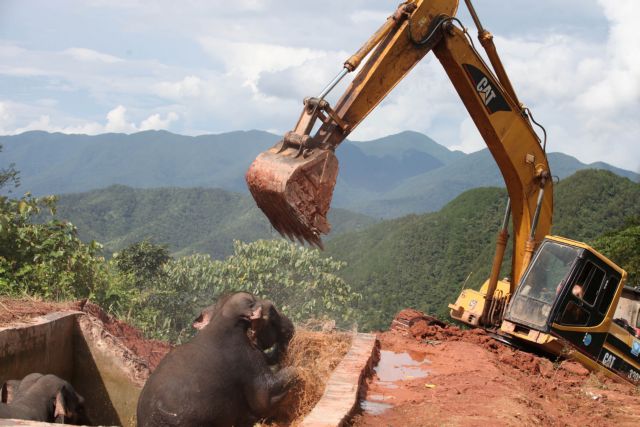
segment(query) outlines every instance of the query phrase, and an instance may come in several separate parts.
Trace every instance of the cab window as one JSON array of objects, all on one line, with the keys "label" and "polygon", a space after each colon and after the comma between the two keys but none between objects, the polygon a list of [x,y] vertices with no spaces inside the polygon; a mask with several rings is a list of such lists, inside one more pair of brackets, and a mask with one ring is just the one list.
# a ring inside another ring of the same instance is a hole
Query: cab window
[{"label": "cab window", "polygon": [[[572,281],[566,295],[566,303],[560,313],[559,322],[564,325],[577,326],[593,326],[601,322],[610,304],[611,299],[615,290],[615,281],[611,280],[605,281],[605,271],[593,262],[587,259],[577,269],[578,273]],[[599,302],[596,309],[596,301]]]},{"label": "cab window", "polygon": [[[605,284],[603,291],[601,292],[602,296],[600,299],[598,306],[598,310],[601,314],[605,315],[609,308],[618,286],[619,281],[614,277],[609,277]],[[637,320],[640,321],[640,318]]]},{"label": "cab window", "polygon": [[600,268],[591,262],[587,261],[584,264],[576,282],[572,290],[573,295],[581,299],[591,306],[593,306],[605,276],[605,272]]}]

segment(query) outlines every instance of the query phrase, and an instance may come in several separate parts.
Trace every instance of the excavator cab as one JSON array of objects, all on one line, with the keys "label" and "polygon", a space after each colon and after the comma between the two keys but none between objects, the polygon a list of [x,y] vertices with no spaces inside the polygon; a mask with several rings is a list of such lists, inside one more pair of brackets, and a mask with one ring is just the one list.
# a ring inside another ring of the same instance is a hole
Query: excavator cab
[{"label": "excavator cab", "polygon": [[533,330],[544,333],[551,333],[563,330],[567,327],[594,327],[601,324],[607,315],[613,316],[626,273],[605,257],[586,244],[555,236],[548,236],[541,244],[517,287],[504,316],[505,323],[518,325],[514,330],[520,336]]},{"label": "excavator cab", "polygon": [[524,274],[507,308],[500,330],[511,337],[536,345],[545,352],[558,355],[570,355],[591,369],[604,370],[615,373],[635,383],[640,382],[640,338],[635,328],[629,326],[629,322],[620,316],[619,303],[628,274],[614,263],[586,244],[555,236],[549,236],[544,239]]},{"label": "excavator cab", "polygon": [[524,275],[513,297],[504,318],[509,319],[516,323],[548,333],[548,324],[552,310],[559,296],[564,293],[564,287],[580,286],[571,282],[571,274],[575,266],[579,261],[584,250],[577,247],[551,240],[545,240],[536,253]]}]

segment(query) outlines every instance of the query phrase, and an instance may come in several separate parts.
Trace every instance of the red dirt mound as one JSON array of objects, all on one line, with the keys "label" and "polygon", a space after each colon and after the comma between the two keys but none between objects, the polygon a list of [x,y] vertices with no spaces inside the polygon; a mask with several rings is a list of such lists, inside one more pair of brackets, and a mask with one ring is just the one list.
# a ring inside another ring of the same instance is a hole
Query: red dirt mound
[{"label": "red dirt mound", "polygon": [[81,310],[99,319],[103,322],[105,329],[112,335],[120,339],[126,347],[132,351],[139,357],[147,361],[150,371],[154,370],[165,355],[170,351],[172,347],[169,343],[157,340],[146,339],[138,329],[108,314],[99,306],[90,302],[85,302]]},{"label": "red dirt mound", "polygon": [[57,311],[81,311],[81,301],[67,302],[56,302],[40,301],[32,298],[16,299],[5,297],[0,297],[0,327],[9,325],[10,323],[25,321],[29,319]]}]

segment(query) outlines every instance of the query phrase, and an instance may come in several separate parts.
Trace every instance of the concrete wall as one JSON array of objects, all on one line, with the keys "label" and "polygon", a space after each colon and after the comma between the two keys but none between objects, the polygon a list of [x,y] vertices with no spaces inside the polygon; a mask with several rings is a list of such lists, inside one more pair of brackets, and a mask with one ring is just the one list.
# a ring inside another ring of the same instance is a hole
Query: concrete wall
[{"label": "concrete wall", "polygon": [[105,330],[101,321],[80,312],[51,313],[26,323],[0,328],[0,384],[9,379],[20,379],[31,373],[54,374],[70,382],[85,399],[89,416],[94,424],[109,425],[135,426],[135,412],[138,396],[149,373],[145,363],[139,359],[116,338],[112,336]]},{"label": "concrete wall", "polygon": [[32,323],[0,328],[0,384],[9,379],[20,379],[33,372],[50,373],[69,380],[73,374],[73,331],[75,327],[75,318],[81,313],[73,312],[54,313],[35,319]]},{"label": "concrete wall", "polygon": [[[85,397],[88,413],[94,425],[121,426],[135,426],[135,412],[139,394],[149,374],[146,363],[138,358],[115,337],[108,333],[100,320],[81,312],[51,313],[27,323],[0,328],[0,384],[9,379],[20,379],[33,372],[58,375],[71,383],[81,395]],[[333,373],[321,400],[311,414],[303,421],[302,425],[311,427],[343,425],[357,404],[364,377],[371,372],[376,359],[379,344],[374,335],[356,333],[351,349]],[[0,426],[20,425],[29,426],[48,425],[26,421],[0,420]]]}]

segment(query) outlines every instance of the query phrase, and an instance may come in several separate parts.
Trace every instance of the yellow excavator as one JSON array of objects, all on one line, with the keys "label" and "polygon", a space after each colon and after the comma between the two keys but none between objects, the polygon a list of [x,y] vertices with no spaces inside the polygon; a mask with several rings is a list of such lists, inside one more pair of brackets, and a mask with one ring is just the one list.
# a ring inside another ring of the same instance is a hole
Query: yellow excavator
[{"label": "yellow excavator", "polygon": [[[317,97],[305,98],[302,112],[294,129],[286,134],[275,146],[258,156],[247,171],[246,180],[251,193],[276,230],[290,238],[321,246],[321,235],[331,231],[327,216],[338,171],[335,149],[414,66],[430,51],[439,60],[483,138],[503,175],[509,198],[501,229],[498,235],[494,260],[490,277],[479,290],[465,289],[450,307],[452,318],[474,327],[483,327],[502,340],[534,347],[549,354],[575,357],[589,368],[617,375],[633,383],[640,383],[640,341],[632,328],[615,314],[628,276],[624,270],[585,243],[550,235],[553,209],[553,181],[546,154],[546,133],[518,99],[496,50],[492,34],[483,28],[470,0],[465,2],[479,32],[477,36],[490,64],[485,63],[466,29],[456,16],[458,0],[410,0],[403,3],[353,56],[347,59],[342,70]],[[334,107],[324,98],[346,75],[360,69]],[[510,279],[498,280],[509,237],[509,218],[513,233]],[[542,130],[543,139],[535,132],[534,124]]]}]

